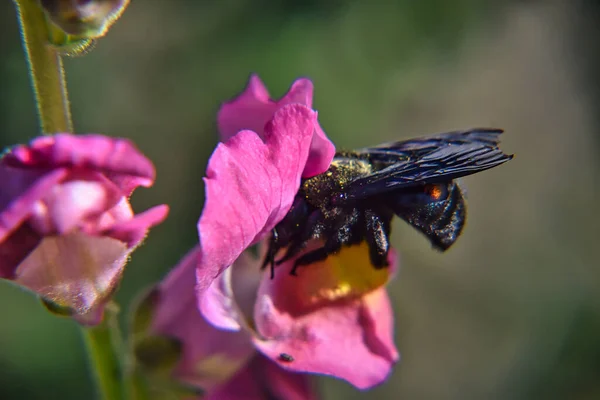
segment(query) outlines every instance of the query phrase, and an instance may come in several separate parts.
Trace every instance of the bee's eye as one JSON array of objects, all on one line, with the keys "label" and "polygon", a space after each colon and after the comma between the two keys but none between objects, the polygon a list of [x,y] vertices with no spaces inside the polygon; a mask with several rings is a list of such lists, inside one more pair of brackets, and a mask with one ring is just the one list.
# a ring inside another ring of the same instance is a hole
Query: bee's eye
[{"label": "bee's eye", "polygon": [[448,196],[448,185],[444,184],[428,184],[400,192],[395,196],[397,202],[406,205],[429,204],[446,200]]},{"label": "bee's eye", "polygon": [[445,199],[448,195],[448,190],[447,185],[435,184],[429,184],[424,186],[424,191],[427,196],[429,196],[430,201],[439,201]]}]

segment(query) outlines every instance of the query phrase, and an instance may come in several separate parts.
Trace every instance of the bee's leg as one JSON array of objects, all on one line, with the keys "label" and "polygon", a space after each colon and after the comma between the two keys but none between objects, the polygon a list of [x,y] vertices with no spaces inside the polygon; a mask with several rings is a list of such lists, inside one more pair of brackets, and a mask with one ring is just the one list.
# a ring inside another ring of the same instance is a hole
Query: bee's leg
[{"label": "bee's leg", "polygon": [[290,275],[297,275],[296,271],[300,266],[309,265],[321,261],[325,260],[330,254],[337,253],[341,248],[342,244],[337,238],[333,237],[327,241],[324,246],[308,252],[297,259],[296,260],[292,269],[290,272]]},{"label": "bee's leg", "polygon": [[279,265],[289,260],[295,256],[304,249],[306,242],[312,238],[318,225],[322,221],[323,217],[320,210],[314,210],[309,216],[304,226],[300,227],[302,230],[296,237],[296,239],[291,243],[283,257],[276,261],[276,265]]},{"label": "bee's leg", "polygon": [[[292,275],[296,275],[297,268],[303,265],[307,265],[324,260],[331,254],[337,253],[341,249],[342,245],[348,245],[356,242],[361,235],[358,234],[357,225],[361,219],[361,214],[358,208],[354,208],[341,215],[338,220],[330,221],[331,227],[322,234],[327,239],[323,247],[308,252],[297,259],[290,273]],[[329,223],[325,221],[325,226]]]},{"label": "bee's leg", "polygon": [[296,276],[298,267],[311,264],[316,262],[321,261],[326,259],[330,253],[326,249],[325,247],[321,247],[307,253],[297,259],[294,264],[289,274]]},{"label": "bee's leg", "polygon": [[281,248],[293,246],[297,235],[296,232],[301,232],[305,229],[306,221],[306,217],[309,213],[308,206],[302,197],[296,197],[292,206],[284,218],[272,231],[266,256],[262,266],[263,270],[269,263],[271,266],[271,277],[274,278],[274,267],[280,263],[275,262],[275,257]]},{"label": "bee's leg", "polygon": [[389,237],[391,218],[388,220],[383,216],[368,208],[365,212],[365,223],[366,233],[365,237],[369,248],[369,253],[371,262],[375,268],[383,268],[389,265],[387,258],[389,249]]},{"label": "bee's leg", "polygon": [[266,268],[266,266],[270,264],[271,274],[271,280],[274,276],[275,258],[274,260],[275,255],[279,249],[278,240],[279,236],[276,228],[274,228],[271,235],[266,255],[261,268],[262,269]]}]

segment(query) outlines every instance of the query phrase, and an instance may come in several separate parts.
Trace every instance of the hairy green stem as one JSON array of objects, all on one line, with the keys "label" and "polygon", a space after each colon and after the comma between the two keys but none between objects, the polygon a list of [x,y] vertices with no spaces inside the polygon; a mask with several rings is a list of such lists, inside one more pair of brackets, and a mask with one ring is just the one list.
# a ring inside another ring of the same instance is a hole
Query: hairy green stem
[{"label": "hairy green stem", "polygon": [[117,313],[118,315],[118,307],[113,304],[107,304],[103,321],[100,325],[92,327],[82,327],[82,332],[89,359],[98,390],[98,398],[102,400],[122,400],[124,395],[122,362],[123,348],[121,333],[118,324]]},{"label": "hairy green stem", "polygon": [[72,132],[73,128],[63,67],[60,54],[50,45],[48,40],[49,34],[48,23],[45,15],[37,0],[15,0],[21,29],[23,45],[26,53],[38,112],[43,133]]},{"label": "hairy green stem", "polygon": [[126,386],[127,396],[127,400],[147,400],[151,398],[147,382],[146,382],[145,378],[140,371],[133,370],[128,373],[126,378],[127,380]]}]

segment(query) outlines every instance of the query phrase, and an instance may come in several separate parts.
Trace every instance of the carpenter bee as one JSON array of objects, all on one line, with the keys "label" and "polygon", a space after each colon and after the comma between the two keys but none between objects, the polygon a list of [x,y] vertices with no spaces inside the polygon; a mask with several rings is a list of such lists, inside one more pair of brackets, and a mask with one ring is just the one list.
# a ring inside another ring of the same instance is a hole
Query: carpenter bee
[{"label": "carpenter bee", "polygon": [[[514,157],[499,150],[499,135],[504,131],[497,129],[475,129],[452,132],[430,137],[395,142],[349,152],[337,152],[327,172],[303,180],[290,210],[281,222],[273,229],[263,267],[271,265],[271,278],[274,273],[274,267],[298,255],[312,239],[321,239],[323,246],[297,257],[290,274],[295,275],[298,267],[321,261],[340,251],[342,247],[367,242],[371,264],[376,268],[388,267],[389,238],[393,216],[397,215],[428,237],[434,248],[444,252],[457,240],[465,224],[466,207],[462,192],[455,179],[491,168],[506,162]],[[276,254],[283,248],[287,248],[283,256],[275,261]]]}]

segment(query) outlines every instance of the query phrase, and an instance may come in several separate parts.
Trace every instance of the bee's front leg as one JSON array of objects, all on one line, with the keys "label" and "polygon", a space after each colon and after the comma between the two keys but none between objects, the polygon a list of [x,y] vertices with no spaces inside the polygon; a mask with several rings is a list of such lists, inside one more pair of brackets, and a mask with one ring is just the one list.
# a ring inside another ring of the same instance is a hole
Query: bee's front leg
[{"label": "bee's front leg", "polygon": [[312,264],[321,261],[325,260],[329,255],[339,252],[342,246],[342,242],[338,240],[339,239],[334,236],[327,240],[324,246],[308,252],[303,255],[297,259],[294,263],[292,270],[290,271],[290,275],[296,276],[298,267]]}]

